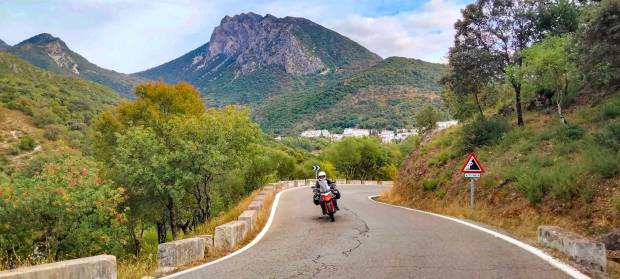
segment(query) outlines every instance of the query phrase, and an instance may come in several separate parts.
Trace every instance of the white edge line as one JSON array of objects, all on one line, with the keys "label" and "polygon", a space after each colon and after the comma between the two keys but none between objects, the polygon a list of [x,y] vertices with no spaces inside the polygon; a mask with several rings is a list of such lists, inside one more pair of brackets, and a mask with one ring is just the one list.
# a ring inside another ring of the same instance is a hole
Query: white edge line
[{"label": "white edge line", "polygon": [[269,229],[272,224],[279,201],[281,194],[290,190],[298,189],[302,188],[306,188],[309,186],[300,186],[298,187],[292,187],[281,191],[277,193],[274,200],[272,204],[271,211],[268,220],[263,228],[257,236],[249,243],[243,247],[223,257],[207,263],[184,270],[162,277],[162,279],[169,279],[189,273],[209,266],[223,261],[240,254],[244,252],[252,247],[256,244],[265,236]]},{"label": "white edge line", "polygon": [[466,226],[482,231],[508,242],[521,248],[537,256],[546,262],[559,269],[565,273],[573,277],[573,278],[584,279],[590,278],[573,267],[556,259],[550,255],[541,250],[516,239],[500,233],[456,218],[420,210],[386,203],[372,199],[380,195],[375,195],[367,197],[370,200],[379,203],[412,211],[426,214],[442,218],[459,223]]}]

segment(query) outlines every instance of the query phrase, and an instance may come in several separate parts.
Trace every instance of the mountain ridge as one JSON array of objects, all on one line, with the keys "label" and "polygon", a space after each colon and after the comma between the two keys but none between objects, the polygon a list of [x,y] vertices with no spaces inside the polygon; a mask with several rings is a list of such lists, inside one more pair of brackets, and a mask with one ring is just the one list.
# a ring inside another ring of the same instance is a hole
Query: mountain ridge
[{"label": "mountain ridge", "polygon": [[22,41],[16,45],[5,50],[21,58],[38,67],[64,75],[77,77],[99,83],[113,89],[118,92],[124,97],[129,98],[133,98],[132,90],[134,85],[143,80],[124,74],[103,68],[89,61],[79,54],[71,50],[63,40],[48,33],[42,33]]},{"label": "mountain ridge", "polygon": [[7,44],[7,43],[0,39],[0,51],[5,50],[10,48],[11,46]]}]

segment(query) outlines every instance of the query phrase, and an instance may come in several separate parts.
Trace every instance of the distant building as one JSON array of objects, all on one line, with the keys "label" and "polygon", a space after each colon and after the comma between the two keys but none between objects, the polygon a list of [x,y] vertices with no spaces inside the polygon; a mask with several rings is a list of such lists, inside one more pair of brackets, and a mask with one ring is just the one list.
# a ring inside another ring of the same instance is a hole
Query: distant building
[{"label": "distant building", "polygon": [[396,133],[394,131],[388,130],[382,130],[378,135],[383,143],[389,143],[394,141],[396,137]]},{"label": "distant building", "polygon": [[307,131],[303,131],[300,135],[302,137],[312,138],[325,137],[330,137],[330,132],[327,130],[305,130]]},{"label": "distant building", "polygon": [[438,122],[436,123],[437,129],[441,130],[454,126],[458,124],[458,120],[450,120],[448,121],[444,121]]},{"label": "distant building", "polygon": [[402,141],[406,139],[411,136],[415,136],[418,135],[418,130],[416,129],[398,129],[394,139],[396,141]]},{"label": "distant building", "polygon": [[343,133],[343,137],[359,137],[370,136],[370,130],[366,129],[347,128],[345,128]]}]

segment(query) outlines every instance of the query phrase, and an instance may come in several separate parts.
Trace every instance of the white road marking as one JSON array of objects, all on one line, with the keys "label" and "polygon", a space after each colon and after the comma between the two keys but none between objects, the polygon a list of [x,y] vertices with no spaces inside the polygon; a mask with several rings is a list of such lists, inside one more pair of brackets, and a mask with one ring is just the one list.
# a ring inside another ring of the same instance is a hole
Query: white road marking
[{"label": "white road marking", "polygon": [[243,247],[230,254],[216,260],[188,269],[175,273],[169,275],[161,278],[169,279],[189,273],[209,266],[223,261],[233,257],[242,253],[249,249],[259,242],[266,234],[272,224],[279,202],[281,194],[290,190],[298,189],[303,188],[307,188],[310,186],[302,186],[300,187],[294,187],[283,190],[277,193],[274,199],[269,217],[265,225],[258,235],[249,243]]},{"label": "white road marking", "polygon": [[379,196],[378,195],[368,196],[369,200],[379,203],[412,211],[442,218],[459,223],[466,226],[482,231],[508,242],[521,248],[537,256],[546,262],[559,269],[574,278],[582,279],[586,279],[590,278],[573,267],[556,259],[550,255],[539,249],[513,238],[489,229],[464,221],[456,218],[433,213],[415,209],[386,203],[372,199]]}]

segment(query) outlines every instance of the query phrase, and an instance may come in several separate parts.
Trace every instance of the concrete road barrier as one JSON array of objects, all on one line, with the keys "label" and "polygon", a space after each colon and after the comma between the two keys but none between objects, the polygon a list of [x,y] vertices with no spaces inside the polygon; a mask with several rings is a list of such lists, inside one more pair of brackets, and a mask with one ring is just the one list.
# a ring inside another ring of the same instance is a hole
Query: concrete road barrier
[{"label": "concrete road barrier", "polygon": [[158,251],[157,255],[158,269],[159,272],[166,272],[174,270],[178,267],[196,260],[200,260],[204,258],[206,238],[201,237],[196,237],[158,244]]},{"label": "concrete road barrier", "polygon": [[337,185],[344,185],[346,184],[346,180],[342,179],[337,179],[336,182]]},{"label": "concrete road barrier", "polygon": [[371,185],[377,185],[377,181],[371,180],[367,180],[362,182],[364,183],[362,184]]},{"label": "concrete road barrier", "polygon": [[347,184],[352,184],[357,185],[362,184],[362,181],[360,180],[349,180],[348,179]]},{"label": "concrete road barrier", "polygon": [[5,279],[34,279],[49,278],[78,279],[87,278],[114,279],[117,277],[116,270],[116,257],[111,255],[100,255],[96,256],[76,259],[52,263],[20,268],[4,271],[0,271],[0,278]]},{"label": "concrete road barrier", "polygon": [[246,226],[248,227],[248,230],[252,230],[252,229],[256,224],[257,219],[258,215],[258,211],[254,210],[246,210],[242,212],[242,213],[238,218],[239,222],[240,221],[246,222]]},{"label": "concrete road barrier", "polygon": [[601,242],[591,240],[574,233],[555,226],[538,226],[538,242],[544,245],[558,250],[566,254],[572,259],[581,264],[592,267],[598,270],[606,271],[607,263],[605,245]]},{"label": "concrete road barrier", "polygon": [[389,186],[393,185],[393,181],[382,181],[378,183],[380,184],[378,185],[382,185]]},{"label": "concrete road barrier", "polygon": [[254,197],[253,201],[261,201],[261,202],[265,200],[266,196],[265,193],[260,193]]},{"label": "concrete road barrier", "polygon": [[263,202],[261,201],[252,201],[248,207],[249,210],[254,210],[259,211],[261,210],[263,206]]},{"label": "concrete road barrier", "polygon": [[272,193],[276,191],[276,189],[274,185],[275,184],[271,184],[269,185],[265,187],[264,187],[263,191],[270,192]]},{"label": "concrete road barrier", "polygon": [[240,242],[244,238],[247,231],[246,226],[246,222],[237,220],[226,223],[215,228],[214,242],[214,246],[216,250],[228,250],[232,248]]},{"label": "concrete road barrier", "polygon": [[204,239],[205,241],[205,256],[212,254],[213,254],[214,250],[214,239],[212,235],[198,235],[195,237],[199,237]]}]

